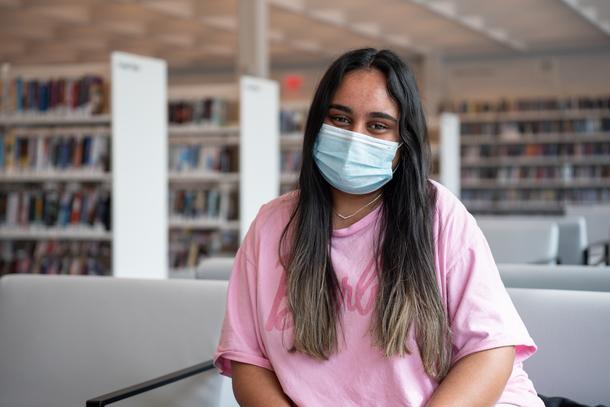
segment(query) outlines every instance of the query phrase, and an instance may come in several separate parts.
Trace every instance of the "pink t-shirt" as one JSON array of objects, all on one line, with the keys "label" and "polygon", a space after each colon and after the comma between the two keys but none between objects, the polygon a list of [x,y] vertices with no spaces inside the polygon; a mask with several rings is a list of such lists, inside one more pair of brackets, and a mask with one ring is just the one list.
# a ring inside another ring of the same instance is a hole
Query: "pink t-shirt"
[{"label": "pink t-shirt", "polygon": [[[231,360],[259,366],[274,371],[286,395],[300,406],[423,406],[439,384],[425,373],[413,335],[408,340],[411,356],[386,358],[373,344],[369,331],[377,286],[373,246],[378,233],[377,220],[381,212],[379,207],[351,226],[333,231],[331,243],[332,263],[343,292],[342,310],[344,342],[340,341],[340,350],[325,361],[319,361],[303,354],[287,352],[292,343],[291,321],[285,291],[285,272],[279,261],[278,252],[279,239],[298,196],[293,192],[272,201],[261,208],[237,254],[229,285],[226,312],[219,345],[214,358],[215,364],[222,374],[231,376]],[[434,225],[436,274],[441,296],[450,322],[454,361],[474,352],[507,345],[516,345],[516,359],[511,377],[498,403],[519,406],[543,407],[543,403],[537,396],[532,383],[522,368],[522,362],[536,351],[536,347],[514,307],[503,285],[488,245],[474,219],[454,195],[438,183],[434,183],[438,191]]]}]

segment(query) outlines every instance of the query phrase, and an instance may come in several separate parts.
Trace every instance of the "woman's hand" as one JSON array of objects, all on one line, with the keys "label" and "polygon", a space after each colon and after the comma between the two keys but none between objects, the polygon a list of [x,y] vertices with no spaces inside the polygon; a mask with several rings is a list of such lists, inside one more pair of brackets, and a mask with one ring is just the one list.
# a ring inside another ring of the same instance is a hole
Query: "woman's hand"
[{"label": "woman's hand", "polygon": [[464,357],[455,364],[433,394],[426,407],[487,407],[494,406],[504,390],[513,368],[515,353],[514,346],[491,349],[474,353]]},{"label": "woman's hand", "polygon": [[241,406],[246,407],[289,407],[293,405],[290,400],[284,393],[282,388],[275,374],[270,370],[260,367],[248,364],[233,361],[231,362],[233,391],[236,399]]}]

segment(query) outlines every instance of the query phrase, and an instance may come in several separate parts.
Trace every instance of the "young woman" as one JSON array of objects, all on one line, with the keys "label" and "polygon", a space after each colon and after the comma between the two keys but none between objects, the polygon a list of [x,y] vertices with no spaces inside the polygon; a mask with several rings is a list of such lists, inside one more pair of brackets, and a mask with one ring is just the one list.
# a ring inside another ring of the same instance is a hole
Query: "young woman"
[{"label": "young woman", "polygon": [[237,255],[229,286],[227,311],[214,363],[223,374],[232,376],[235,396],[242,406],[495,406],[543,406],[521,364],[537,350],[504,288],[489,248],[475,221],[460,202],[441,185],[429,180],[430,154],[424,114],[413,73],[395,54],[387,50],[361,49],[344,54],[332,64],[322,79],[312,102],[306,126],[299,189],[262,206]]}]

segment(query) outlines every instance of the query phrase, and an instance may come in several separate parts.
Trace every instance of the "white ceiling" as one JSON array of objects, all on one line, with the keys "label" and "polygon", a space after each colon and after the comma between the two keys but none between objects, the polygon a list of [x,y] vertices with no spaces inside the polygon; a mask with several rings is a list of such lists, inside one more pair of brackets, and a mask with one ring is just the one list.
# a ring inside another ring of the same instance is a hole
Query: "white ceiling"
[{"label": "white ceiling", "polygon": [[[269,36],[272,67],[324,64],[332,57],[350,48],[365,46],[389,47],[406,56],[436,53],[451,57],[471,55],[504,55],[543,52],[560,52],[577,49],[610,49],[610,0],[515,0],[505,1],[471,0],[269,0]],[[237,49],[237,0],[0,0],[0,61],[21,65],[107,61],[110,50],[120,50],[163,58],[175,69],[200,69],[214,71],[234,69]]]}]

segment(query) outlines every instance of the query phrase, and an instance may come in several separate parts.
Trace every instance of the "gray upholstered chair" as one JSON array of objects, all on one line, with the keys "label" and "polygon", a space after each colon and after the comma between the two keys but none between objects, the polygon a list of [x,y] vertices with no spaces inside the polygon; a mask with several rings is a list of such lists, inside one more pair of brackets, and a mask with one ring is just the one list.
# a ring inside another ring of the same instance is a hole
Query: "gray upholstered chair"
[{"label": "gray upholstered chair", "polygon": [[477,222],[488,242],[496,262],[503,263],[555,264],[558,259],[559,230],[557,224],[546,220],[526,219],[522,218],[498,217],[491,218],[479,217]]},{"label": "gray upholstered chair", "polygon": [[588,246],[588,241],[586,231],[586,222],[584,217],[580,216],[555,218],[559,229],[558,252],[558,256],[561,264],[570,265],[578,265],[587,264],[587,260],[584,256],[586,250]]},{"label": "gray upholstered chair", "polygon": [[202,260],[197,268],[195,277],[198,279],[213,280],[229,280],[233,266],[234,261],[234,257],[210,257]]},{"label": "gray upholstered chair", "polygon": [[555,289],[610,292],[610,267],[604,267],[561,265],[535,265],[513,264],[498,264],[500,275],[506,287],[519,288]]},{"label": "gray upholstered chair", "polygon": [[566,397],[587,405],[610,404],[610,352],[608,347],[610,335],[610,293],[567,290],[552,290],[517,288],[507,288],[512,300],[538,347],[538,352],[525,362],[525,369],[533,382],[538,392],[547,396],[557,396]]},{"label": "gray upholstered chair", "polygon": [[172,271],[170,274],[170,278],[175,279],[191,279],[214,280],[221,280],[228,281],[232,270],[234,259],[233,257],[210,257],[201,261],[197,267],[189,268],[177,271]]},{"label": "gray upholstered chair", "polygon": [[579,216],[584,218],[586,222],[588,245],[585,255],[586,263],[594,263],[592,264],[603,263],[610,264],[610,204],[596,204],[594,205],[570,205],[566,206],[566,216]]},{"label": "gray upholstered chair", "polygon": [[0,406],[23,407],[40,406],[51,407],[84,406],[86,401],[101,395],[193,366],[181,373],[204,372],[130,399],[128,406],[218,406],[235,405],[229,380],[221,376],[213,369],[206,371],[218,340],[225,307],[227,282],[223,281],[175,280],[141,280],[100,277],[10,275],[0,278]]}]

